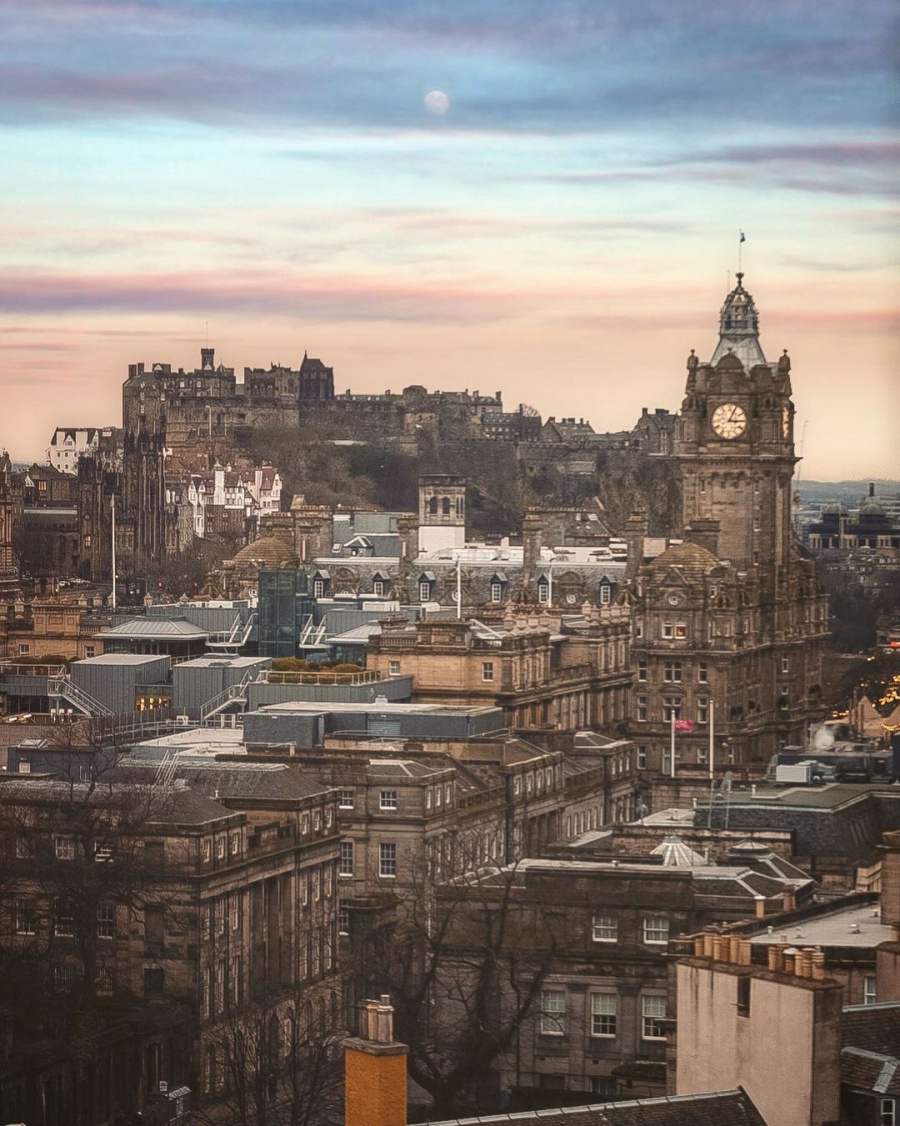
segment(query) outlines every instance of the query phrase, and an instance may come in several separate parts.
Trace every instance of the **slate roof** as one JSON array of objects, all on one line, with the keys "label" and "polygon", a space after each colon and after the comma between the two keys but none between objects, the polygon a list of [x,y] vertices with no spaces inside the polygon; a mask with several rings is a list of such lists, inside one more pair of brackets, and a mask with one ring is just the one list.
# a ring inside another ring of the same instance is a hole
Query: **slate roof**
[{"label": "slate roof", "polygon": [[327,637],[329,644],[367,644],[371,637],[381,635],[383,627],[375,620],[338,634]]},{"label": "slate roof", "polygon": [[766,1126],[765,1121],[743,1089],[739,1088],[733,1091],[643,1099],[566,1108],[447,1120],[432,1126],[475,1126],[479,1124],[510,1123],[532,1123],[536,1126]]},{"label": "slate roof", "polygon": [[121,623],[94,636],[103,640],[126,639],[175,640],[201,640],[210,636],[207,631],[183,619],[135,618]]},{"label": "slate roof", "polygon": [[900,1060],[895,1056],[869,1052],[853,1047],[844,1047],[841,1054],[841,1083],[856,1089],[868,1091],[881,1095],[890,1096],[900,1095]]},{"label": "slate roof", "polygon": [[841,1026],[843,1046],[855,1048],[870,1052],[894,1056],[900,1055],[900,1002],[888,1002],[877,1004],[844,1006]]},{"label": "slate roof", "polygon": [[330,788],[305,775],[298,768],[280,764],[273,770],[274,764],[219,764],[206,766],[202,765],[178,766],[178,777],[186,778],[193,789],[209,795],[217,795],[222,799],[244,799],[274,801],[297,800],[322,792]]},{"label": "slate roof", "polygon": [[233,811],[210,799],[202,793],[189,789],[173,791],[171,799],[165,802],[159,813],[153,815],[148,821],[152,824],[202,825],[236,816]]}]

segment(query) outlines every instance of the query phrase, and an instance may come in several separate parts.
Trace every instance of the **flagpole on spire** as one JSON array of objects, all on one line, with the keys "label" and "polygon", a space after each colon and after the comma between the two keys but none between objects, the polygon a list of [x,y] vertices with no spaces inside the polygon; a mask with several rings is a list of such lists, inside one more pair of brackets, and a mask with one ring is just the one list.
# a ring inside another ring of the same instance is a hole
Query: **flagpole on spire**
[{"label": "flagpole on spire", "polygon": [[739,230],[738,262],[738,271],[742,272],[742,246],[746,239],[743,230]]}]

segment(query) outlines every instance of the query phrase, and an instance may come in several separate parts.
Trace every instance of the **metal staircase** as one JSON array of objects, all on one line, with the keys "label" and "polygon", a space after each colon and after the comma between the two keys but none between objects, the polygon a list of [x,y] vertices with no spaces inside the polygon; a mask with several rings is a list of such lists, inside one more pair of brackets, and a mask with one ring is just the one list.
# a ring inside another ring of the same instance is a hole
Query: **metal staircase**
[{"label": "metal staircase", "polygon": [[213,635],[207,642],[207,648],[224,652],[235,652],[241,649],[246,645],[257,622],[258,613],[254,609],[249,615],[242,631],[240,614],[236,617],[231,630],[221,634]]},{"label": "metal staircase", "polygon": [[265,671],[259,672],[255,670],[247,673],[239,683],[231,685],[202,705],[200,709],[200,726],[211,726],[210,721],[217,717],[223,717],[230,705],[236,705],[236,710],[231,713],[236,718],[246,710],[248,699],[248,686],[252,683],[264,680],[266,675]]},{"label": "metal staircase", "polygon": [[177,757],[171,750],[167,750],[157,769],[154,779],[154,786],[166,788],[171,786],[177,767]]},{"label": "metal staircase", "polygon": [[48,696],[52,705],[55,700],[57,708],[63,699],[77,708],[85,715],[93,717],[110,718],[115,718],[115,713],[105,705],[74,684],[69,676],[65,674],[58,674],[48,679]]},{"label": "metal staircase", "polygon": [[298,648],[319,648],[326,633],[327,625],[325,616],[320,623],[316,626],[312,615],[307,615],[301,628],[298,643]]}]

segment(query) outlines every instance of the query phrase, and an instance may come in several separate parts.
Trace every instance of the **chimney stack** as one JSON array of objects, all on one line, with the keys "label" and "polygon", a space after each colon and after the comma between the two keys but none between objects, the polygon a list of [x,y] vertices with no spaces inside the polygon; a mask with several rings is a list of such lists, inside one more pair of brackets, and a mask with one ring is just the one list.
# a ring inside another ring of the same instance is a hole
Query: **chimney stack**
[{"label": "chimney stack", "polygon": [[685,539],[707,549],[715,556],[718,552],[718,542],[721,523],[717,520],[696,517],[685,529]]},{"label": "chimney stack", "polygon": [[407,1046],[393,1040],[393,1010],[389,996],[383,994],[379,1000],[365,1000],[362,1004],[360,1037],[347,1038],[344,1043],[345,1079],[344,1085],[345,1126],[407,1126]]}]

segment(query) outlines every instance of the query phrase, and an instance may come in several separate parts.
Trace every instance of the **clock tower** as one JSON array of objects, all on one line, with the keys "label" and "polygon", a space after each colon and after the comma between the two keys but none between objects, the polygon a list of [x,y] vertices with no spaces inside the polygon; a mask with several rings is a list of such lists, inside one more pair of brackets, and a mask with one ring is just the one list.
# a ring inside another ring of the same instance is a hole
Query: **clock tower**
[{"label": "clock tower", "polygon": [[811,724],[822,718],[822,651],[828,630],[828,603],[812,563],[791,549],[791,482],[795,464],[790,369],[787,353],[771,364],[760,347],[757,309],[738,272],[736,287],[727,295],[721,311],[718,343],[707,363],[690,353],[684,398],[674,434],[673,453],[680,469],[682,489],[682,536],[638,570],[626,594],[632,608],[633,715],[628,728],[648,769],[676,778],[680,766],[708,767],[712,777],[736,764],[759,766],[784,746],[804,745]]},{"label": "clock tower", "polygon": [[737,286],[727,295],[720,314],[719,340],[711,359],[703,364],[692,351],[687,363],[688,376],[673,448],[682,473],[682,526],[719,528],[714,550],[719,557],[742,567],[774,564],[778,569],[790,559],[791,523],[791,480],[795,463],[789,358],[786,351],[777,362],[768,363],[760,345],[757,310],[752,297],[743,287],[743,273],[737,273]]}]

